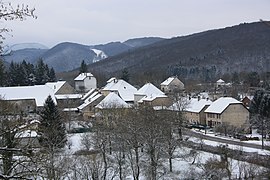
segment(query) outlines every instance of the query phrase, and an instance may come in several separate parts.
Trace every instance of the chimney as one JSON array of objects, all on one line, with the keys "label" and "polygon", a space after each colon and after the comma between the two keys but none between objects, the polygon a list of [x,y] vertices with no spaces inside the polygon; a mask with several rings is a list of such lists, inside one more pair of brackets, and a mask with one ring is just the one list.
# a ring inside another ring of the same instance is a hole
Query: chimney
[{"label": "chimney", "polygon": [[201,98],[199,94],[198,96],[198,100],[199,102]]}]

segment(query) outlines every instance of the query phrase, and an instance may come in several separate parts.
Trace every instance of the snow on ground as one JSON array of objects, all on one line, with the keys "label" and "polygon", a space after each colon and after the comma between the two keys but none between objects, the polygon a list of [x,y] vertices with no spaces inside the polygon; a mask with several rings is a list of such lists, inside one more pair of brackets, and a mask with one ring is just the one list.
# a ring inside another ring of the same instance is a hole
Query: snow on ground
[{"label": "snow on ground", "polygon": [[76,133],[72,134],[68,134],[67,136],[68,140],[68,145],[66,146],[68,146],[66,150],[67,152],[72,154],[79,150],[83,149],[81,141],[83,133]]},{"label": "snow on ground", "polygon": [[[243,142],[248,143],[261,145],[262,144],[261,140],[257,141],[255,140],[241,141],[238,139],[231,137],[219,134],[209,131],[206,132],[206,134],[205,134],[205,130],[194,130],[194,129],[192,130],[196,132],[196,133],[200,133],[206,136],[210,136],[222,139],[231,140],[229,141]],[[261,135],[256,132],[256,130],[254,130],[253,129],[252,134],[243,134],[247,137],[259,137],[257,138],[261,139]],[[270,141],[264,141],[264,144],[270,146]]]},{"label": "snow on ground", "polygon": [[[163,175],[161,179],[171,180],[176,179],[183,176],[193,178],[195,177],[199,179],[202,172],[203,174],[203,164],[211,158],[219,159],[221,156],[213,154],[207,152],[199,151],[195,151],[189,148],[185,147],[181,147],[176,149],[174,156],[177,157],[173,159],[173,174],[168,171],[169,164],[167,159],[162,159],[163,168],[160,170]],[[66,149],[66,153],[72,154],[79,150],[85,149],[84,148],[81,141],[85,133],[76,133],[72,134],[68,134],[68,145]],[[230,159],[232,173],[232,177],[238,176],[239,172],[239,163],[254,166],[249,163],[244,162],[232,159]],[[241,147],[234,145],[228,145],[229,148],[238,150],[242,149],[243,151],[250,152],[254,152],[262,154],[270,153],[269,151],[256,149],[253,148]],[[208,145],[217,146],[223,143],[206,140],[202,140],[194,137],[189,137],[189,140],[197,143],[202,142]],[[192,156],[188,156],[186,155],[193,151],[195,154]],[[144,162],[148,161],[146,156],[143,156]],[[143,174],[139,179],[146,180]],[[126,179],[132,179],[131,175],[127,177],[131,177]],[[88,134],[91,136],[91,133]]]}]

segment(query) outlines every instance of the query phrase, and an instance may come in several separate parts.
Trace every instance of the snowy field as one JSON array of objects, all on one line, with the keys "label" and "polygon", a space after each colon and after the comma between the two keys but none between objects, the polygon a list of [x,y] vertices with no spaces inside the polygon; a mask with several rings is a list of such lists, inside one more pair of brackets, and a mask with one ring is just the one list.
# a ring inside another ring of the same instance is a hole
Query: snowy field
[{"label": "snowy field", "polygon": [[[162,167],[159,167],[159,172],[160,176],[159,179],[169,180],[184,179],[201,179],[200,175],[204,173],[205,169],[204,168],[204,164],[210,159],[220,159],[220,156],[206,152],[200,151],[196,151],[194,154],[194,150],[184,147],[176,149],[174,154],[173,165],[173,172],[169,172],[169,164],[167,159],[161,159]],[[232,173],[232,177],[237,178],[235,177],[243,176],[243,172],[247,171],[246,167],[252,168],[259,171],[264,168],[249,163],[231,159],[229,157],[230,164],[229,166]],[[68,145],[66,148],[66,153],[72,155],[77,151],[85,149],[82,143],[82,139],[85,133],[78,133],[76,134],[68,134]],[[256,152],[260,154],[265,154],[270,153],[269,151],[260,150],[251,148],[241,147],[232,145],[228,145],[229,148],[238,150],[240,149],[247,152]],[[213,146],[218,146],[223,143],[212,142],[214,141],[203,140],[202,143]],[[131,176],[130,170],[127,165],[127,171],[130,172],[126,174],[125,179],[130,180],[128,179],[133,179],[132,174]],[[197,138],[188,138],[195,143],[202,142]],[[141,173],[140,179],[146,180],[145,174]],[[116,175],[113,179],[117,180],[119,179]],[[147,160],[146,156],[144,160],[144,161],[148,161]],[[193,151],[193,155],[191,157],[190,155]]]}]

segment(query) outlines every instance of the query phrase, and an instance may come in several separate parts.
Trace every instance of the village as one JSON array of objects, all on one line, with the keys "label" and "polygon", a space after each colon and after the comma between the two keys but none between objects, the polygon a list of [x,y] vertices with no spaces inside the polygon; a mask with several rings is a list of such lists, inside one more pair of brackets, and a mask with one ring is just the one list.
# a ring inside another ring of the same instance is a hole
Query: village
[{"label": "village", "polygon": [[[22,109],[24,114],[33,113],[40,111],[45,103],[46,98],[50,95],[53,99],[60,111],[62,111],[65,117],[72,118],[68,121],[84,120],[85,121],[95,118],[95,113],[102,109],[119,108],[131,108],[140,104],[149,105],[156,109],[169,109],[175,111],[183,111],[187,121],[190,124],[195,124],[207,127],[214,127],[220,124],[230,124],[237,128],[241,128],[246,130],[250,127],[249,122],[249,106],[252,96],[242,96],[241,100],[239,101],[231,97],[222,97],[222,94],[215,93],[214,95],[204,92],[194,95],[186,94],[184,84],[176,77],[170,77],[160,84],[159,88],[155,86],[151,83],[147,83],[139,89],[138,89],[122,79],[118,79],[114,77],[108,80],[106,86],[99,89],[97,87],[97,79],[90,73],[80,73],[74,80],[75,88],[65,81],[49,82],[44,85],[9,87],[0,87],[0,94],[3,100],[12,102]],[[221,88],[228,85],[220,78],[216,83],[216,88]]]},{"label": "village", "polygon": [[[89,132],[94,133],[103,134],[107,138],[100,137],[104,142],[108,143],[107,137],[111,127],[122,129],[120,133],[132,133],[132,128],[128,130],[124,130],[118,126],[124,123],[129,127],[133,123],[139,123],[136,128],[141,127],[141,131],[147,131],[152,132],[149,128],[146,122],[139,120],[139,116],[129,120],[130,116],[123,113],[126,109],[139,109],[142,107],[147,109],[148,113],[145,117],[155,118],[155,112],[160,113],[156,118],[155,123],[162,121],[156,128],[154,138],[160,138],[159,131],[162,129],[172,128],[173,136],[178,135],[170,140],[174,142],[171,150],[171,154],[175,153],[179,144],[184,144],[189,141],[182,141],[183,138],[190,139],[189,143],[195,141],[194,145],[198,144],[198,137],[202,138],[197,132],[188,130],[193,129],[208,134],[212,133],[230,137],[246,141],[252,137],[252,128],[250,122],[250,115],[249,108],[252,97],[251,95],[241,96],[241,102],[232,97],[224,96],[224,89],[232,85],[226,83],[220,78],[214,85],[215,93],[205,92],[196,93],[186,92],[185,85],[175,76],[169,77],[160,83],[160,87],[157,87],[150,82],[137,89],[126,81],[115,77],[110,78],[105,86],[101,88],[97,88],[97,80],[92,73],[87,72],[78,74],[74,79],[75,88],[66,81],[48,82],[43,85],[26,86],[4,87],[0,87],[0,93],[2,101],[12,103],[15,107],[16,114],[20,115],[26,121],[18,127],[14,126],[18,129],[16,137],[20,141],[15,147],[27,148],[31,147],[40,148],[39,139],[38,128],[42,119],[39,114],[43,111],[45,103],[49,95],[57,107],[65,124],[69,139],[68,148],[73,154],[80,155],[90,154],[102,151],[102,147],[96,147],[95,143],[89,143],[89,137],[85,138]],[[104,150],[104,156],[112,153],[113,145],[111,145],[112,135],[109,135],[109,143]],[[105,122],[105,128],[110,128],[104,131],[104,126],[99,130],[100,122]],[[209,149],[209,145],[205,144],[204,149],[208,148],[207,152],[212,152],[213,147]],[[172,161],[170,161],[170,171],[173,171]],[[120,122],[121,120],[127,118],[126,122]],[[250,134],[248,137],[240,134]],[[211,143],[219,142],[218,139]],[[91,139],[97,135],[91,135]],[[256,140],[261,139],[256,136]],[[218,145],[213,149],[219,148]]]}]

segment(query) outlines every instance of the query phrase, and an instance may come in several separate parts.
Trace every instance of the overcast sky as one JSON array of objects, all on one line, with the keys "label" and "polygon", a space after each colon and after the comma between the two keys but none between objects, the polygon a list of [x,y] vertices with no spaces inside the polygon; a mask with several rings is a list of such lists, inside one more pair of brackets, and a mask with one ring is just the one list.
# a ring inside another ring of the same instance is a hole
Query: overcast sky
[{"label": "overcast sky", "polygon": [[124,41],[131,38],[140,37],[156,36],[169,38],[172,37],[186,35],[211,29],[216,29],[239,24],[245,22],[252,22],[262,20],[270,20],[270,0],[12,0],[13,4],[20,3],[24,3],[36,8],[35,14],[39,17],[35,20],[30,18],[24,21],[1,22],[2,26],[12,29],[11,35],[6,35],[7,38],[5,43],[11,45],[16,43],[37,42],[45,45],[51,47],[61,42],[73,42],[90,45],[91,44],[102,44],[113,41]]}]

